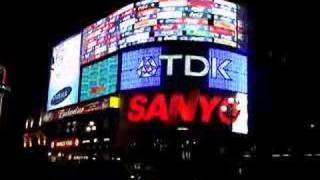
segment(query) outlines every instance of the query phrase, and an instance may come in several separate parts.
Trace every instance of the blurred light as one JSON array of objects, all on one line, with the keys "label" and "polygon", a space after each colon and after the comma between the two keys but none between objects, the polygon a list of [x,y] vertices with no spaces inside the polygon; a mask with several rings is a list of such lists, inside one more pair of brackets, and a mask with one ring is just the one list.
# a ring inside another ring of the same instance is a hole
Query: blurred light
[{"label": "blurred light", "polygon": [[177,131],[188,131],[190,129],[186,127],[179,127],[178,126]]},{"label": "blurred light", "polygon": [[234,98],[228,98],[228,103],[230,104],[234,104],[235,101]]},{"label": "blurred light", "polygon": [[27,144],[25,141],[23,144],[24,148],[26,148]]},{"label": "blurred light", "polygon": [[304,154],[304,156],[308,157],[312,157],[312,154],[308,153],[309,154]]},{"label": "blurred light", "polygon": [[312,129],[315,128],[315,124],[310,124],[310,128]]},{"label": "blurred light", "polygon": [[196,145],[197,143],[195,139],[193,142],[193,145]]},{"label": "blurred light", "polygon": [[32,141],[29,141],[29,146],[31,149],[32,145]]},{"label": "blurred light", "polygon": [[73,121],[72,124],[75,125],[78,123],[75,121]]},{"label": "blurred light", "polygon": [[52,152],[48,152],[48,156],[49,158],[52,154]]},{"label": "blurred light", "polygon": [[92,160],[95,161],[96,161],[96,157],[92,157]]},{"label": "blurred light", "polygon": [[42,125],[42,121],[43,117],[42,112],[39,119],[39,123],[38,124],[40,128]]},{"label": "blurred light", "polygon": [[221,110],[222,112],[226,112],[227,110],[227,106],[221,106]]},{"label": "blurred light", "polygon": [[104,142],[109,141],[110,141],[110,138],[104,138],[103,140]]},{"label": "blurred light", "polygon": [[75,139],[75,146],[79,146],[79,139]]},{"label": "blurred light", "polygon": [[96,143],[98,142],[98,139],[96,138],[94,138],[93,142]]},{"label": "blurred light", "polygon": [[86,132],[91,132],[91,127],[87,126],[89,127],[86,127]]},{"label": "blurred light", "polygon": [[246,158],[251,158],[251,155],[249,154],[244,154],[243,157]]},{"label": "blurred light", "polygon": [[186,141],[187,146],[190,142],[189,140],[186,140]]},{"label": "blurred light", "polygon": [[33,118],[30,123],[30,128],[33,128],[34,122]]},{"label": "blurred light", "polygon": [[275,158],[280,158],[282,156],[279,154],[272,154],[272,157]]},{"label": "blurred light", "polygon": [[281,156],[286,157],[290,157],[292,155],[288,154],[284,154]]},{"label": "blurred light", "polygon": [[29,124],[29,120],[27,120],[25,124],[25,128],[27,131]]},{"label": "blurred light", "polygon": [[90,126],[94,126],[95,124],[95,122],[94,121],[90,121],[89,124]]},{"label": "blurred light", "polygon": [[110,100],[109,103],[110,101],[109,107],[112,108],[119,108],[120,106],[120,99],[121,98],[117,97],[112,96],[111,98],[110,96]]},{"label": "blurred light", "polygon": [[53,141],[52,140],[50,147],[53,149],[55,146],[55,142]]},{"label": "blurred light", "polygon": [[69,154],[68,156],[68,160],[72,160],[72,154]]},{"label": "blurred light", "polygon": [[90,140],[84,140],[83,139],[82,144],[85,144],[90,143]]},{"label": "blurred light", "polygon": [[43,146],[46,146],[47,141],[45,137],[43,140]]},{"label": "blurred light", "polygon": [[71,122],[69,122],[68,121],[67,126],[71,126]]},{"label": "blurred light", "polygon": [[41,144],[41,138],[38,137],[37,140],[39,147]]},{"label": "blurred light", "polygon": [[121,158],[119,157],[116,158],[117,161],[121,161]]},{"label": "blurred light", "polygon": [[316,154],[313,155],[319,157],[320,157],[320,153]]},{"label": "blurred light", "polygon": [[91,129],[92,131],[96,131],[96,126],[92,126]]},{"label": "blurred light", "polygon": [[62,155],[62,153],[60,151],[58,154],[58,157],[61,157]]},{"label": "blurred light", "polygon": [[131,175],[130,178],[133,179],[136,177],[133,175]]}]

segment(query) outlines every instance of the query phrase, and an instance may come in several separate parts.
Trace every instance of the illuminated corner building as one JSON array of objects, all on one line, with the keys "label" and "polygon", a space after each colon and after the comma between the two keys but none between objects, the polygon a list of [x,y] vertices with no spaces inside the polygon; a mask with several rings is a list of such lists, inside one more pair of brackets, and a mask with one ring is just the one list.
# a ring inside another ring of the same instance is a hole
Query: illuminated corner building
[{"label": "illuminated corner building", "polygon": [[[51,65],[47,107],[47,112],[41,115],[42,125],[40,129],[48,137],[47,150],[48,161],[61,164],[91,162],[115,162],[127,167],[128,178],[139,179],[153,172],[157,175],[165,174],[171,177],[170,173],[183,174],[197,178],[202,176],[212,178],[212,174],[229,176],[228,172],[238,172],[242,165],[243,154],[250,159],[253,155],[248,142],[249,124],[250,88],[248,84],[250,71],[249,64],[250,59],[247,50],[247,40],[245,10],[237,4],[221,0],[217,1],[172,0],[145,0],[130,4],[89,26],[82,31],[62,42],[53,48],[53,61]],[[217,162],[212,169],[204,165],[211,162]],[[192,170],[184,170],[185,164],[191,164]]]},{"label": "illuminated corner building", "polygon": [[7,126],[8,121],[7,123],[8,117],[7,118],[8,107],[8,97],[11,90],[7,83],[7,72],[6,68],[1,65],[0,66],[0,131],[3,133]]}]

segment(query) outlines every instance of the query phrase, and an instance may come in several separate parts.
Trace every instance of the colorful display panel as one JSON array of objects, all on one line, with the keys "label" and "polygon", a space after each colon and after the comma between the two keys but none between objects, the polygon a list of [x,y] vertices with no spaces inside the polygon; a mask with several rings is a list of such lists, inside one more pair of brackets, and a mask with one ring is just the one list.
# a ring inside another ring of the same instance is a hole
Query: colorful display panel
[{"label": "colorful display panel", "polygon": [[161,55],[161,48],[150,48],[127,52],[122,54],[122,61],[121,86],[120,90],[126,90],[145,87],[153,87],[160,86],[161,80],[161,61],[159,58]]},{"label": "colorful display panel", "polygon": [[147,0],[130,4],[117,11],[111,15],[86,28],[83,32],[82,52],[81,57],[81,63],[85,64],[98,59],[117,50],[138,44],[150,42],[173,41],[171,40],[189,41],[210,42],[228,46],[241,48],[242,43],[245,39],[244,34],[244,23],[243,16],[239,16],[241,8],[234,3],[221,0],[214,1],[210,0]]},{"label": "colorful display panel", "polygon": [[118,56],[112,56],[100,62],[88,66],[83,68],[81,85],[80,100],[83,101],[88,100],[106,95],[116,92],[117,82],[118,60]]},{"label": "colorful display panel", "polygon": [[47,110],[52,110],[74,104],[78,102],[79,81],[80,71],[80,54],[81,34],[72,37],[66,40],[57,46],[53,50],[53,62],[51,66],[50,75],[49,89],[48,93]]},{"label": "colorful display panel", "polygon": [[211,75],[209,75],[209,88],[214,88],[236,92],[244,93],[248,93],[248,78],[247,74],[248,70],[247,61],[247,57],[239,54],[228,51],[216,49],[210,49],[209,56],[211,61],[211,65],[214,67]]}]

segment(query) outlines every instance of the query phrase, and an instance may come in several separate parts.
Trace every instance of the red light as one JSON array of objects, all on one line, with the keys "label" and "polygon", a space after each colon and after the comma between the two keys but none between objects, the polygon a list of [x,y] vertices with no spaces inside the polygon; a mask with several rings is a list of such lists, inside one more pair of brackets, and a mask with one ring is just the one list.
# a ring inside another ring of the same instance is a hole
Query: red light
[{"label": "red light", "polygon": [[145,110],[144,106],[148,101],[147,97],[144,95],[137,95],[133,97],[130,102],[129,105],[128,119],[129,121],[134,123],[139,122],[142,120],[143,120],[145,114]]},{"label": "red light", "polygon": [[162,93],[156,94],[149,102],[149,96],[140,94],[132,97],[129,101],[128,121],[133,123],[146,122],[150,122],[153,120],[159,120],[163,123],[168,124],[176,124],[178,120],[184,123],[192,123],[196,121],[196,116],[199,109],[200,116],[200,122],[204,124],[209,124],[213,119],[213,115],[217,114],[220,122],[225,125],[232,125],[237,119],[240,113],[237,107],[239,103],[235,102],[235,98],[225,98],[220,96],[216,96],[210,97],[202,94],[198,91],[194,91],[185,96],[181,93],[175,93],[169,98],[169,102],[166,98],[166,95]]},{"label": "red light", "polygon": [[154,99],[151,103],[145,116],[144,120],[148,122],[155,118],[159,118],[162,122],[167,122],[168,120],[168,114],[167,110],[166,99],[164,95],[162,94],[157,94]]}]

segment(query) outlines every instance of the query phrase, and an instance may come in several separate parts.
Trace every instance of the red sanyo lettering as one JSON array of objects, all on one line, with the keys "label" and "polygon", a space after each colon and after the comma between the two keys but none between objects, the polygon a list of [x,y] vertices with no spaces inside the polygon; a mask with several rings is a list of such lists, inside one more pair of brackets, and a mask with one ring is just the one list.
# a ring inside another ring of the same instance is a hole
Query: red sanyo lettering
[{"label": "red sanyo lettering", "polygon": [[237,120],[237,118],[240,112],[237,107],[237,103],[233,103],[228,101],[229,98],[226,98],[219,96],[208,97],[208,96],[200,94],[197,90],[189,94],[187,98],[181,93],[176,93],[170,96],[169,102],[167,100],[166,95],[162,93],[157,94],[150,100],[147,96],[142,94],[133,96],[129,101],[128,120],[130,122],[136,123],[143,122],[149,122],[156,119],[160,120],[163,123],[169,124],[173,124],[179,119],[185,123],[193,123],[195,120],[198,107],[200,108],[201,112],[201,123],[206,124],[210,123],[212,120],[212,115],[216,110],[220,122],[226,125],[230,125]]}]

